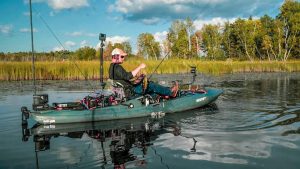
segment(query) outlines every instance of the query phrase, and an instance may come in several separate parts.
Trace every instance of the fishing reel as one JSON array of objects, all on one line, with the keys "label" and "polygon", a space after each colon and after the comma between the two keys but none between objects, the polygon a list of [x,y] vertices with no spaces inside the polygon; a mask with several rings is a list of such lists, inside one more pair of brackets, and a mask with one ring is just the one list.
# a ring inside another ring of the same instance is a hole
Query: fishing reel
[{"label": "fishing reel", "polygon": [[190,66],[191,69],[190,72],[192,75],[192,82],[189,84],[193,84],[195,81],[195,79],[197,75],[197,70],[196,66]]},{"label": "fishing reel", "polygon": [[147,74],[139,74],[141,75],[137,76],[130,80],[133,85],[143,84],[142,85],[143,92],[144,94],[148,86],[148,79],[146,75]]}]

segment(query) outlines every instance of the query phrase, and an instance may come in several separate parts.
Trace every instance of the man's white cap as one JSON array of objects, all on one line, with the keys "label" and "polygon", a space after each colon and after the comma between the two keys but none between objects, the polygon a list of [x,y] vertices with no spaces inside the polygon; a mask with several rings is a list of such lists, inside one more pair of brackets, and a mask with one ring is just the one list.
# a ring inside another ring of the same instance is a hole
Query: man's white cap
[{"label": "man's white cap", "polygon": [[111,54],[113,55],[111,56],[116,55],[127,56],[127,53],[122,50],[123,49],[115,48],[112,52]]}]

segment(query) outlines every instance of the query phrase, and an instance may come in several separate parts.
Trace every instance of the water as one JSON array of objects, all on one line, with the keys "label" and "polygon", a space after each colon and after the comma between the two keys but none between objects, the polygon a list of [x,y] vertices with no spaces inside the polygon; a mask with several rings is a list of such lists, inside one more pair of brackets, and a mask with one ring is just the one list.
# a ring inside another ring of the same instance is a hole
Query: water
[{"label": "water", "polygon": [[[126,168],[170,168],[174,169],[189,168],[259,168],[284,168],[293,169],[299,168],[300,142],[300,73],[286,74],[274,74],[245,74],[229,75],[215,78],[202,75],[198,77],[196,82],[205,86],[224,89],[224,94],[219,97],[215,104],[195,110],[168,115],[159,119],[144,118],[114,121],[65,125],[57,125],[35,126],[35,122],[29,118],[28,130],[21,127],[21,115],[20,110],[21,106],[31,107],[32,101],[32,91],[30,82],[0,82],[0,132],[1,136],[0,143],[0,169],[19,168]],[[38,90],[49,94],[50,102],[71,101],[82,98],[90,88],[86,82],[77,82],[49,81],[47,82],[39,82]],[[164,76],[157,76],[157,80],[164,84],[169,83]],[[169,79],[189,78],[185,76],[173,75]],[[98,82],[93,82],[94,86]]]}]

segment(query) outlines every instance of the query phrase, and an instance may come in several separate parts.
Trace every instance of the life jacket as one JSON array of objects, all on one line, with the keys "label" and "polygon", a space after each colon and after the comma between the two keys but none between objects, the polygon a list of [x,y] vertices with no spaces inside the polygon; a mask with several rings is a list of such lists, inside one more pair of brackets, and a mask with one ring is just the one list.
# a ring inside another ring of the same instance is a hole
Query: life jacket
[{"label": "life jacket", "polygon": [[126,97],[129,98],[133,97],[135,95],[134,91],[134,87],[132,83],[130,81],[124,80],[120,77],[116,77],[115,74],[116,76],[115,68],[117,64],[118,66],[118,63],[111,63],[109,69],[109,78],[113,80],[114,84],[115,83],[117,82],[122,84],[124,91]]}]

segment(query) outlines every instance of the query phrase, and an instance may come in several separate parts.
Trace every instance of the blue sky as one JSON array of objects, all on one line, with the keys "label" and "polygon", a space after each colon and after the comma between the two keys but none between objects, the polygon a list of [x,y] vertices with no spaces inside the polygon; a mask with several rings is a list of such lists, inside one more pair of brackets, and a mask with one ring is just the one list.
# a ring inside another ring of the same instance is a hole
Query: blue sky
[{"label": "blue sky", "polygon": [[[99,43],[98,36],[100,32],[107,34],[107,41],[116,42],[130,41],[134,51],[136,50],[136,41],[139,34],[148,32],[153,34],[158,41],[163,40],[173,20],[178,19],[192,18],[196,29],[200,29],[206,23],[222,23],[226,21],[233,21],[237,18],[247,18],[251,16],[255,18],[259,17],[265,14],[275,17],[279,12],[279,8],[285,0],[32,0],[33,12],[34,41],[35,49],[37,52],[60,50],[64,48],[68,50],[75,50],[83,46],[97,47]],[[29,10],[29,0],[0,0],[0,52],[11,52],[30,51],[31,49]],[[56,39],[52,34],[51,31],[55,34],[60,43]],[[52,28],[49,31],[48,27]]]}]

